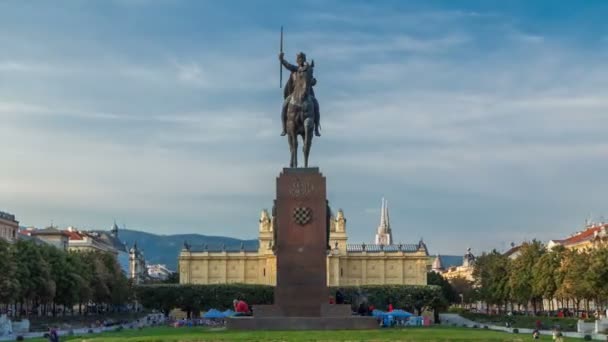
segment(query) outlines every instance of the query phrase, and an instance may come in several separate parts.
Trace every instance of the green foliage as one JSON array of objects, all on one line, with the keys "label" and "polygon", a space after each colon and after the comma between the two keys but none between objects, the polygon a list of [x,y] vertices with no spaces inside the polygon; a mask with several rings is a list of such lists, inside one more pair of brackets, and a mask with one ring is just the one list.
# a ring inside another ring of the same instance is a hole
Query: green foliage
[{"label": "green foliage", "polygon": [[[377,309],[386,310],[389,303],[396,308],[400,308],[417,313],[430,309],[439,309],[445,307],[447,300],[443,297],[441,286],[431,285],[426,286],[408,285],[367,285],[363,286],[358,286],[340,287],[345,297],[345,301],[355,304],[359,301],[359,297],[365,296],[369,304],[374,305]],[[329,289],[333,293],[337,289]]]},{"label": "green foliage", "polygon": [[[167,312],[174,308],[178,308],[190,312],[194,312],[213,308],[220,309],[231,308],[233,299],[240,298],[245,300],[251,305],[272,304],[274,291],[273,286],[240,284],[202,285],[186,285],[157,284],[153,285],[142,285],[135,288],[136,299],[148,309],[155,309]],[[376,286],[340,287],[346,301],[354,305],[359,303],[364,296],[368,303],[379,309],[385,309],[390,302],[394,307],[403,308],[418,312],[439,307],[445,302],[440,286]],[[338,288],[330,288],[329,292],[334,293]]]},{"label": "green foliage", "polygon": [[0,275],[0,304],[20,304],[20,308],[28,308],[44,307],[45,312],[51,307],[54,315],[56,305],[61,305],[70,308],[77,304],[97,304],[116,305],[125,304],[130,296],[130,289],[126,277],[121,270],[115,257],[109,253],[93,252],[79,253],[66,252],[53,246],[20,240],[11,245],[0,241],[0,267],[2,271]]},{"label": "green foliage", "polygon": [[143,285],[135,287],[135,295],[139,302],[145,307],[149,309],[155,309],[167,312],[175,308],[179,308],[186,311],[194,311],[207,310],[212,308],[221,309],[225,309],[232,308],[233,299],[241,298],[247,301],[250,305],[271,304],[273,299],[273,287],[261,285],[235,284],[197,285],[154,284],[156,285]]},{"label": "green foliage", "polygon": [[[551,300],[548,307],[541,307],[544,299],[556,299],[562,302],[566,301],[574,304],[576,310],[583,309],[589,310],[589,301],[593,301],[604,307],[608,299],[608,247],[604,245],[590,250],[568,250],[561,246],[548,250],[538,241],[523,243],[519,251],[519,255],[512,260],[496,251],[482,254],[476,262],[473,274],[477,299],[484,301],[490,306],[495,305],[500,309],[506,309],[507,304],[519,304],[528,309],[530,304],[535,312],[539,309],[548,310],[556,310]],[[581,303],[586,304],[584,308],[578,307]]]},{"label": "green foliage", "polygon": [[440,274],[436,272],[427,272],[427,285],[435,285],[440,287],[443,296],[448,303],[460,303],[460,298],[455,290],[448,280],[447,280]]},{"label": "green foliage", "polygon": [[14,251],[7,242],[0,238],[0,262],[0,284],[0,303],[5,303],[13,301],[19,291],[20,285],[19,281],[16,276],[17,272],[17,265],[14,256]]},{"label": "green foliage", "polygon": [[533,276],[533,269],[545,252],[544,246],[538,241],[534,240],[531,242],[526,242],[522,244],[519,250],[519,256],[513,260],[510,264],[508,279],[508,283],[510,298],[518,303],[527,306],[531,301],[536,307],[536,302],[542,299],[542,292],[538,287],[534,287]]},{"label": "green foliage", "polygon": [[476,260],[473,273],[475,284],[478,288],[477,292],[480,300],[482,300],[489,304],[502,305],[508,301],[510,293],[509,290],[509,275],[510,259],[494,249],[491,253],[484,253]]}]

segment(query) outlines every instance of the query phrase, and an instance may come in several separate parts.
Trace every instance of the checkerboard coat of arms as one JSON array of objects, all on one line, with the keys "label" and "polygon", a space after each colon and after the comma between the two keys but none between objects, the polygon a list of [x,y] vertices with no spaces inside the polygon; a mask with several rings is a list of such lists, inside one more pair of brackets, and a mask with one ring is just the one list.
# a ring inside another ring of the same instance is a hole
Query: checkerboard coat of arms
[{"label": "checkerboard coat of arms", "polygon": [[305,225],[311,221],[312,219],[312,209],[307,207],[297,207],[293,209],[293,218],[295,223],[299,225]]}]

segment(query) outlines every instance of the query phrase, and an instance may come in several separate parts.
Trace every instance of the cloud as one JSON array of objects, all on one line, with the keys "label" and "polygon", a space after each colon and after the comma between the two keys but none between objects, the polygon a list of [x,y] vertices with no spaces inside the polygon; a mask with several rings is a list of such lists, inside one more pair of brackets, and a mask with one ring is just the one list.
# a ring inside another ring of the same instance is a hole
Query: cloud
[{"label": "cloud", "polygon": [[[132,5],[84,11],[69,18],[70,29],[56,25],[10,25],[0,36],[4,54],[0,62],[0,141],[5,165],[0,171],[0,200],[25,223],[47,224],[52,217],[58,224],[105,225],[115,216],[122,216],[126,222],[150,231],[178,231],[254,236],[259,209],[272,205],[275,176],[288,159],[287,143],[278,136],[282,90],[277,87],[276,33],[268,28],[277,20],[293,19],[286,31],[286,53],[305,51],[316,63],[316,92],[321,105],[323,136],[313,142],[312,160],[327,175],[331,205],[343,208],[349,220],[349,236],[352,241],[371,241],[377,223],[380,197],[385,195],[391,203],[391,217],[396,237],[408,243],[423,235],[433,250],[459,254],[477,236],[476,250],[526,236],[568,234],[588,211],[602,212],[606,161],[606,67],[596,55],[604,48],[590,48],[554,37],[541,29],[531,31],[508,13],[490,13],[477,9],[413,8],[393,10],[381,5],[338,5],[293,4],[295,14],[267,13],[268,19],[222,7],[238,25],[227,25],[219,33],[211,17],[190,21],[186,16],[192,9],[177,2],[160,11],[145,1]],[[64,17],[54,12],[40,15],[41,24]],[[177,19],[155,15],[169,8]],[[105,20],[98,13],[114,13]]]}]

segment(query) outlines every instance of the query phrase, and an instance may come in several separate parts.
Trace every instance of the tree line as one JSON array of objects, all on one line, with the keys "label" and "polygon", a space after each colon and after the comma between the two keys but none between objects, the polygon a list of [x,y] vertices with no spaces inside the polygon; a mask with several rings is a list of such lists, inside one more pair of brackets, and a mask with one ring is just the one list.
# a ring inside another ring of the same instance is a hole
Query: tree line
[{"label": "tree line", "polygon": [[511,308],[524,309],[528,312],[553,311],[563,308],[573,308],[577,311],[584,310],[589,314],[590,304],[594,303],[597,308],[606,308],[608,303],[608,247],[580,250],[565,249],[562,245],[549,250],[539,241],[535,241],[523,243],[519,249],[517,257],[512,259],[496,250],[481,255],[476,261],[473,273],[475,281],[475,299],[485,302],[488,308],[492,306],[501,311],[507,311]]},{"label": "tree line", "polygon": [[113,254],[104,252],[68,252],[50,245],[19,240],[12,245],[0,239],[0,310],[15,316],[70,314],[93,312],[117,311],[126,305],[132,297],[131,285]]}]

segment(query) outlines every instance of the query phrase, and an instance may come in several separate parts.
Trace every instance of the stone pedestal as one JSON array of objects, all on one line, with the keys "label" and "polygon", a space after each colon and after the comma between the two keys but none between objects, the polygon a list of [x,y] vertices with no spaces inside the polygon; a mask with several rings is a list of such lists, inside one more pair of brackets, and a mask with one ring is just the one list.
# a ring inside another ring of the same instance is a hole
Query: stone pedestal
[{"label": "stone pedestal", "polygon": [[277,189],[275,205],[275,250],[277,262],[277,282],[274,295],[274,305],[254,305],[253,310],[253,317],[237,317],[228,319],[227,325],[229,329],[297,330],[312,329],[370,329],[377,328],[376,320],[371,317],[351,316],[350,305],[330,305],[327,283],[327,260],[329,225],[329,216],[326,192],[326,180],[317,168],[285,168],[277,179]]},{"label": "stone pedestal", "polygon": [[317,168],[294,168],[283,170],[277,180],[276,215],[277,231],[275,237],[275,248],[277,263],[277,282],[275,290],[275,304],[281,308],[285,316],[314,316],[319,317],[321,313],[321,304],[327,303],[329,295],[327,287],[326,270],[327,244],[327,215],[326,182],[324,178]]}]

